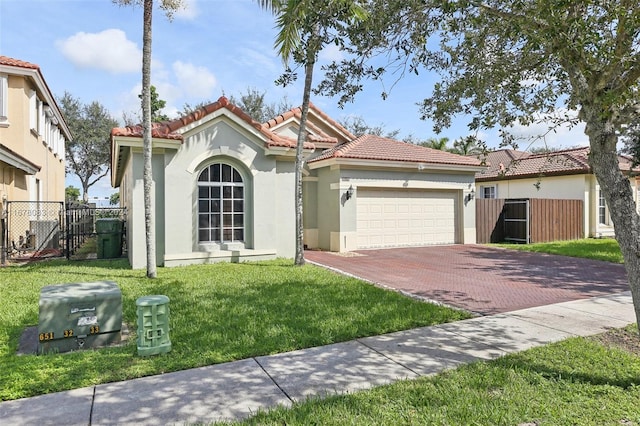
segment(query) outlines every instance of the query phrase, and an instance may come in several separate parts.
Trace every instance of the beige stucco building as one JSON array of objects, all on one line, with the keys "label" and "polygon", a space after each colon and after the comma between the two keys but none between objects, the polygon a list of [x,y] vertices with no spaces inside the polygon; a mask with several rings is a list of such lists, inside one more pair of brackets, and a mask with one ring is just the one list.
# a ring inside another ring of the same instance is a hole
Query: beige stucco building
[{"label": "beige stucco building", "polygon": [[[153,125],[153,166],[158,264],[167,266],[220,261],[233,261],[295,256],[294,167],[296,142],[300,119],[300,108],[293,109],[264,124],[256,122],[224,97],[177,120]],[[357,249],[435,244],[475,243],[475,204],[472,195],[475,173],[484,168],[478,160],[370,135],[357,138],[313,105],[309,114],[304,150],[306,161],[303,180],[304,240],[307,248],[343,252]],[[112,130],[112,185],[120,188],[121,204],[128,208],[127,243],[131,265],[138,269],[146,266],[142,170],[142,128],[135,126]]]},{"label": "beige stucco building", "polygon": [[11,201],[64,201],[65,187],[65,144],[71,138],[69,130],[38,65],[0,55],[0,199]]}]

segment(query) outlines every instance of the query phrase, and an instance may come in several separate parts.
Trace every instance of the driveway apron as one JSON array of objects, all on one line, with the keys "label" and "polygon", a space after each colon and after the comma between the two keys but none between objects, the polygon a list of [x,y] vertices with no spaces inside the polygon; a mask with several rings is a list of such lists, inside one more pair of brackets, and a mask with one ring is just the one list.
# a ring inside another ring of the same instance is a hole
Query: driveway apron
[{"label": "driveway apron", "polygon": [[532,253],[478,245],[452,245],[372,250],[363,250],[342,254],[318,251],[305,251],[305,257],[308,261],[352,275],[385,287],[408,293],[414,296],[439,302],[483,315],[489,315],[533,307],[628,291],[626,272],[623,265],[599,261],[536,253]]}]

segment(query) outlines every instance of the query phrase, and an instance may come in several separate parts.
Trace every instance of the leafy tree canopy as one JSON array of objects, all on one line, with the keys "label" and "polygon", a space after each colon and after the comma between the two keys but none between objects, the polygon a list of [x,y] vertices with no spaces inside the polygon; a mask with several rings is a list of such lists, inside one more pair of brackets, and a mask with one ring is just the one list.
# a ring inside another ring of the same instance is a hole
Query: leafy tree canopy
[{"label": "leafy tree canopy", "polygon": [[[151,118],[153,122],[160,122],[169,120],[169,117],[160,111],[167,105],[165,100],[160,99],[159,95],[155,86],[151,85],[150,87],[151,105]],[[142,100],[142,94],[137,96]]]},{"label": "leafy tree canopy", "polygon": [[366,134],[381,136],[392,139],[397,138],[400,132],[400,129],[396,129],[389,131],[385,128],[384,123],[377,126],[371,126],[360,116],[349,116],[338,121],[339,123],[353,134],[359,136]]},{"label": "leafy tree canopy", "polygon": [[111,194],[109,198],[109,204],[112,205],[118,205],[120,201],[120,194],[119,192],[115,192]]},{"label": "leafy tree canopy", "polygon": [[232,95],[229,97],[230,102],[236,105],[255,120],[262,123],[276,117],[280,114],[293,108],[293,106],[286,97],[282,98],[278,103],[267,103],[265,100],[266,91],[261,92],[254,88],[247,88],[244,94],[240,94],[239,99]]},{"label": "leafy tree canopy", "polygon": [[88,201],[88,192],[90,187],[109,172],[110,160],[110,133],[112,128],[117,127],[118,123],[109,113],[105,107],[96,101],[89,104],[84,104],[66,91],[58,103],[71,132],[72,138],[66,145],[66,172],[77,175],[82,186],[83,196],[83,201]]},{"label": "leafy tree canopy", "polygon": [[68,202],[75,202],[79,200],[80,194],[80,189],[71,185],[65,188],[65,200]]}]

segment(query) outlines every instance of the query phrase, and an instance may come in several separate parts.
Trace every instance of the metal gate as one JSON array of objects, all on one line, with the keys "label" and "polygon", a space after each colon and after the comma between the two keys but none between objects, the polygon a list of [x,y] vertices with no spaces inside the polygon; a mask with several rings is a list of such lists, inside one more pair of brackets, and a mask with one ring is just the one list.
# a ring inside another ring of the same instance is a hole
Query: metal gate
[{"label": "metal gate", "polygon": [[64,203],[57,202],[7,201],[3,214],[2,238],[3,256],[10,259],[28,260],[49,257],[58,257],[63,255],[65,251],[64,218]]},{"label": "metal gate", "polygon": [[114,236],[114,231],[104,231],[95,225],[99,224],[101,219],[117,219],[121,224],[120,229],[116,231],[115,239],[108,241],[120,246],[119,253],[124,253],[126,250],[125,244],[126,240],[126,208],[95,207],[79,204],[68,205],[66,211],[66,255],[68,259],[86,259],[100,257],[99,244],[105,240]]},{"label": "metal gate", "polygon": [[[78,204],[65,205],[61,202],[5,201],[0,219],[0,240],[1,250],[0,263],[5,264],[7,260],[18,261],[26,261],[65,256],[69,259],[87,259],[99,257],[98,244],[108,239],[107,243],[119,245],[118,253],[125,253],[126,208],[101,208]],[[96,229],[96,224],[101,219],[117,219],[120,225],[115,234],[112,230],[102,231]],[[114,257],[112,249],[105,257]]]},{"label": "metal gate", "polygon": [[503,209],[504,231],[504,240],[529,244],[530,242],[530,201],[526,199],[521,200],[509,199],[505,201]]}]

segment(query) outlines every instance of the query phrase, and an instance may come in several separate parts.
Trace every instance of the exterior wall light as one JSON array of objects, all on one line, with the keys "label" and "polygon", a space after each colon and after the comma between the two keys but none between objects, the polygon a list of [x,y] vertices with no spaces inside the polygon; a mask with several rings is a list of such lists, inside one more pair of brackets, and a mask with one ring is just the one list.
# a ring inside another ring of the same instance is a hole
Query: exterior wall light
[{"label": "exterior wall light", "polygon": [[475,191],[473,188],[470,193],[465,197],[465,201],[468,203],[469,202],[475,198]]},{"label": "exterior wall light", "polygon": [[350,186],[345,193],[345,199],[348,200],[353,196],[354,190],[353,186],[351,184]]}]

